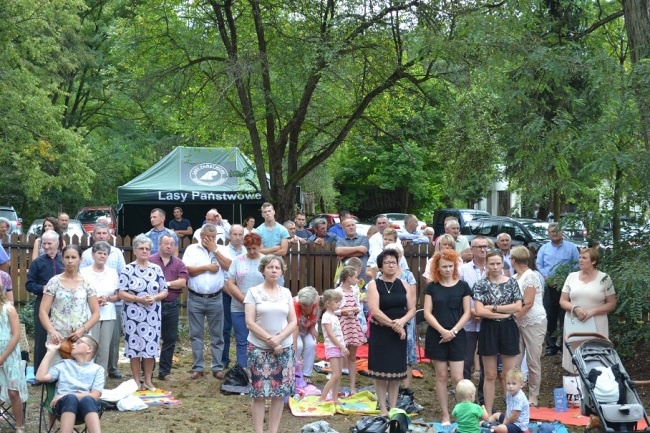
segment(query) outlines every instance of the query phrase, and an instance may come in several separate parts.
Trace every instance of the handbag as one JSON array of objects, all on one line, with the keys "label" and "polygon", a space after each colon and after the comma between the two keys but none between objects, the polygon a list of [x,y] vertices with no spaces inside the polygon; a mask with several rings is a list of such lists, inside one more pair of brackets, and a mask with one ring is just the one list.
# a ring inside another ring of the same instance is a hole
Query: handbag
[{"label": "handbag", "polygon": [[568,342],[568,336],[578,333],[582,334],[586,333],[591,334],[597,333],[597,329],[594,317],[593,316],[584,321],[582,321],[575,315],[574,310],[579,306],[574,306],[570,313],[569,320],[565,321],[565,334]]},{"label": "handbag", "polygon": [[356,425],[350,429],[352,433],[386,433],[389,425],[388,421],[385,417],[378,416],[374,417],[365,417],[356,423]]}]

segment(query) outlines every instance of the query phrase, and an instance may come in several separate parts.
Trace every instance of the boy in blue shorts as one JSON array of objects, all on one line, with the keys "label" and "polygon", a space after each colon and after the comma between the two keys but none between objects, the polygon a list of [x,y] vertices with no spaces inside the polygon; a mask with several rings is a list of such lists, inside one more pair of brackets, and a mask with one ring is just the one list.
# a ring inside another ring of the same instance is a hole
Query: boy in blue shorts
[{"label": "boy in blue shorts", "polygon": [[524,377],[522,371],[516,368],[514,368],[506,373],[506,413],[497,412],[492,415],[489,420],[491,422],[498,422],[501,423],[493,428],[494,433],[518,433],[525,432],[528,428],[530,414],[529,403],[522,389],[524,385]]}]

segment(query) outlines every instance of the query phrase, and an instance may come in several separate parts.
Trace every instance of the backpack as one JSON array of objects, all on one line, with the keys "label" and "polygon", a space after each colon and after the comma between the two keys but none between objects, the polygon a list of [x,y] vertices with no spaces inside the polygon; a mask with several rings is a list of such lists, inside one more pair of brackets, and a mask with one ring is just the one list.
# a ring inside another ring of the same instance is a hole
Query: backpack
[{"label": "backpack", "polygon": [[245,369],[240,364],[235,364],[235,366],[229,369],[226,373],[220,389],[222,394],[227,395],[231,395],[248,394],[250,387],[250,382],[249,377]]}]

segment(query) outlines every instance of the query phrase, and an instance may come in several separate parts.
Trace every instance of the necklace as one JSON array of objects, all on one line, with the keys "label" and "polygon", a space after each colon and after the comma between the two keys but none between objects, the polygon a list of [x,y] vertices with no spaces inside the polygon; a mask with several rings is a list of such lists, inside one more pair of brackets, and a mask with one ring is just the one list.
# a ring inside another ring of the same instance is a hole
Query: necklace
[{"label": "necklace", "polygon": [[393,288],[394,284],[395,281],[392,282],[389,290],[385,280],[382,279],[383,284],[388,294],[390,294]]}]

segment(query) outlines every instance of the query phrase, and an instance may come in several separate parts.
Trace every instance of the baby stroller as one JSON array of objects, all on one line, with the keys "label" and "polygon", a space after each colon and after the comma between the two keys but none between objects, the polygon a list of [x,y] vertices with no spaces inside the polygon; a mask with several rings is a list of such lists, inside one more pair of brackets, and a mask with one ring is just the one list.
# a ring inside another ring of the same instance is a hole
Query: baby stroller
[{"label": "baby stroller", "polygon": [[[637,422],[643,418],[649,426],[648,416],[638,395],[635,384],[628,375],[612,343],[601,334],[572,334],[568,336],[566,346],[579,375],[581,384],[581,413],[586,416],[597,415],[601,421],[603,427],[607,433],[637,431]],[[583,339],[574,351],[576,338]],[[650,428],[646,427],[645,431],[650,433]],[[612,381],[606,382],[607,377]],[[602,374],[603,378],[599,379]]]}]

